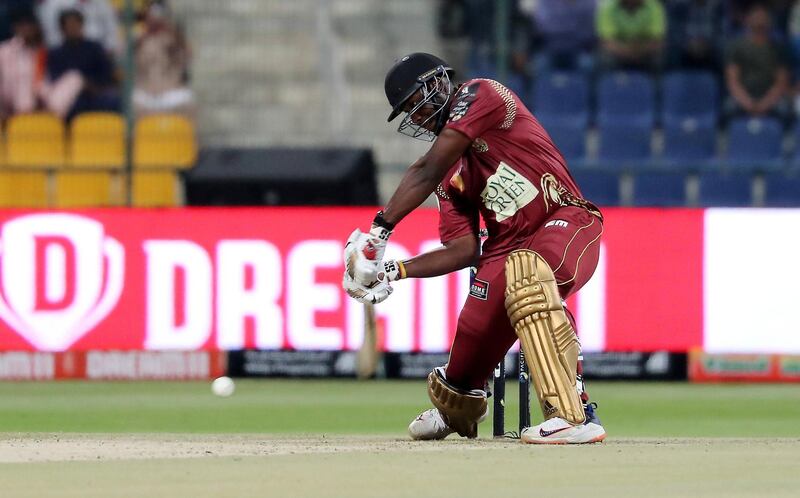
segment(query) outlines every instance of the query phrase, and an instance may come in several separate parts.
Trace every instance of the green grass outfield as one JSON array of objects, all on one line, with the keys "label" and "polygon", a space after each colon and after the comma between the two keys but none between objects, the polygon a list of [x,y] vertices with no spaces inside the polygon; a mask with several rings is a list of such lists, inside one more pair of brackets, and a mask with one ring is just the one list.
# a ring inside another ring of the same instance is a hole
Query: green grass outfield
[{"label": "green grass outfield", "polygon": [[[373,381],[238,380],[236,394],[229,398],[214,397],[207,382],[115,382],[0,383],[0,497],[212,496],[533,496],[552,492],[583,493],[594,496],[799,496],[800,488],[800,385],[696,385],[680,383],[590,383],[590,391],[610,437],[604,444],[581,447],[536,447],[490,439],[491,424],[484,422],[478,442],[450,438],[442,442],[408,442],[405,429],[409,421],[428,405],[424,381]],[[507,383],[507,429],[516,429],[516,384]]]},{"label": "green grass outfield", "polygon": [[[382,434],[403,437],[408,423],[418,412],[429,407],[424,381],[380,381],[236,380],[236,394],[229,398],[214,397],[206,382],[116,382],[0,383],[0,432],[108,432],[323,434]],[[611,437],[800,437],[800,385],[750,385],[666,383],[606,383],[589,383],[590,395],[599,405],[598,412]],[[517,393],[516,382],[508,381],[507,386],[507,429],[516,429]],[[490,434],[490,423],[481,425],[482,434]],[[538,419],[538,406],[532,406],[533,419]]]}]

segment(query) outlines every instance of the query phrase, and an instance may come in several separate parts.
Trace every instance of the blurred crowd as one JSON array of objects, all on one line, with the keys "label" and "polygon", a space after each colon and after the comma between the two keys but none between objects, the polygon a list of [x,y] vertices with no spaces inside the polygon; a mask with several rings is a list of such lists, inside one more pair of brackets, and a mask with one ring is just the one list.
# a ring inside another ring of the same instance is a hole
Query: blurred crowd
[{"label": "blurred crowd", "polygon": [[[463,40],[464,51],[451,50],[452,63],[467,69],[468,76],[486,76],[498,60],[506,60],[511,76],[530,79],[553,70],[579,71],[594,76],[610,70],[634,70],[648,72],[658,77],[665,72],[680,70],[703,70],[715,74],[725,97],[721,111],[721,117],[771,115],[789,124],[800,111],[800,0],[506,0],[505,4],[491,0],[440,0],[438,30],[443,39],[456,43]],[[498,5],[507,5],[506,23],[497,23]],[[498,29],[505,29],[504,44],[498,44]],[[507,59],[498,59],[499,52],[507,55]]]},{"label": "blurred crowd", "polygon": [[[15,114],[41,111],[53,113],[67,120],[82,112],[95,111],[122,111],[125,57],[128,52],[122,23],[124,2],[103,0],[0,0],[0,122]],[[181,113],[189,116],[193,115],[194,99],[188,85],[190,49],[182,30],[173,17],[166,0],[136,1],[135,23],[133,40],[134,68],[133,108],[137,115],[165,112]]]}]

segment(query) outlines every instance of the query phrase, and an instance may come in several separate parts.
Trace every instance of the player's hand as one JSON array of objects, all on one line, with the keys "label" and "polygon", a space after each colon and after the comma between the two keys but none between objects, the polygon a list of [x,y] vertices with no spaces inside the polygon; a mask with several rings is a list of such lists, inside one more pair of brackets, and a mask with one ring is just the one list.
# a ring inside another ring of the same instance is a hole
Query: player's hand
[{"label": "player's hand", "polygon": [[384,279],[376,282],[370,287],[365,286],[354,281],[345,270],[342,284],[343,288],[350,297],[363,304],[377,304],[385,300],[394,291],[389,284],[388,280]]},{"label": "player's hand", "polygon": [[381,263],[377,276],[377,280],[391,282],[406,278],[405,270],[402,262],[395,260],[386,260]]},{"label": "player's hand", "polygon": [[373,225],[369,233],[364,233],[357,229],[352,232],[346,243],[344,250],[344,261],[347,274],[356,282],[368,287],[378,280],[378,274],[382,267],[381,263],[391,231],[379,226]]}]

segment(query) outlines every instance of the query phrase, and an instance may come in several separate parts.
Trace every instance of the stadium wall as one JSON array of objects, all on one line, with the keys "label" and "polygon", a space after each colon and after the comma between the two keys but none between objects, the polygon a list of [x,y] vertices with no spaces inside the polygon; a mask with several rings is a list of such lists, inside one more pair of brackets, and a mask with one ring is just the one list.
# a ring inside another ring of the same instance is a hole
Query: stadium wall
[{"label": "stadium wall", "polygon": [[[362,306],[347,298],[340,288],[342,244],[350,230],[372,217],[373,208],[196,208],[161,210],[88,210],[72,212],[0,211],[0,350],[25,352],[278,350],[349,351],[357,349],[363,338]],[[800,353],[800,309],[796,305],[795,283],[800,279],[800,266],[795,263],[800,210],[734,209],[616,209],[607,209],[601,261],[593,280],[569,304],[576,314],[584,351],[686,352],[697,348],[709,353]],[[379,344],[385,351],[442,353],[448,351],[457,316],[468,289],[467,271],[434,279],[398,282],[391,298],[376,308],[382,334]],[[438,245],[436,210],[419,210],[402,223],[393,237],[387,256],[401,259]]]}]

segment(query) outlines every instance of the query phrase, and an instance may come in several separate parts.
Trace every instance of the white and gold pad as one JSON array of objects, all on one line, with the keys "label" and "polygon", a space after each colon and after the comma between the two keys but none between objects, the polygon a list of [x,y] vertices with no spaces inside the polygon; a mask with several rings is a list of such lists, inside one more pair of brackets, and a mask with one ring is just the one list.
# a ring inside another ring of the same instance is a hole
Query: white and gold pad
[{"label": "white and gold pad", "polygon": [[520,250],[511,252],[506,260],[505,267],[506,280],[505,305],[510,322],[519,338],[532,376],[534,388],[539,399],[545,420],[559,417],[573,424],[582,424],[585,420],[584,410],[576,389],[576,372],[580,348],[576,334],[568,319],[563,307],[553,272],[547,262],[538,253],[528,250]]}]

